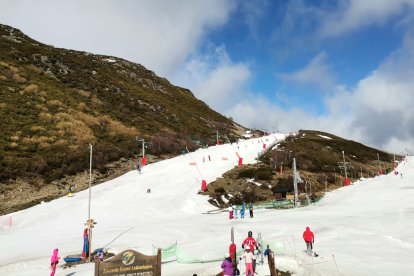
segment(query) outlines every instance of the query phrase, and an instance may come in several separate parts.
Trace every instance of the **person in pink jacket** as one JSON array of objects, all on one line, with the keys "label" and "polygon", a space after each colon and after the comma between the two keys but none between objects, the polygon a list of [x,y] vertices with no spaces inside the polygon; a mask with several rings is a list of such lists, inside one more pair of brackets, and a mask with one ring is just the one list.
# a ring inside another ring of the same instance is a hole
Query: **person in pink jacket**
[{"label": "person in pink jacket", "polygon": [[253,268],[253,261],[255,258],[254,254],[251,252],[250,247],[251,246],[246,246],[246,250],[243,255],[240,259],[244,258],[245,260],[246,270],[245,274],[247,275],[245,276],[252,276],[254,275]]},{"label": "person in pink jacket", "polygon": [[60,258],[58,255],[58,250],[56,247],[53,251],[53,253],[51,259],[51,268],[52,270],[50,276],[54,276],[55,274],[56,268]]}]

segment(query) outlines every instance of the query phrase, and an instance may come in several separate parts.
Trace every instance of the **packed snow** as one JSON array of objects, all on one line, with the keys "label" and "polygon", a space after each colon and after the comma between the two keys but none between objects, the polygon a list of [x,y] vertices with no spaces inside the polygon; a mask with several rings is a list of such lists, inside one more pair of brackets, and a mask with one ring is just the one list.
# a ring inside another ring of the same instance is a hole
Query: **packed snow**
[{"label": "packed snow", "polygon": [[[270,146],[286,135],[273,134],[265,137],[211,147],[145,166],[140,174],[135,170],[115,179],[92,188],[91,217],[99,223],[94,227],[92,248],[103,247],[116,238],[108,247],[115,253],[131,248],[147,255],[152,254],[153,247],[167,247],[177,242],[179,247],[193,257],[202,260],[221,260],[215,262],[183,264],[173,260],[162,264],[162,275],[215,275],[220,272],[221,261],[230,244],[230,230],[233,225],[238,249],[250,229],[256,237],[260,232],[264,240],[276,253],[275,260],[277,268],[299,275],[412,275],[414,270],[412,258],[414,254],[414,159],[410,158],[398,166],[399,175],[390,174],[364,180],[328,193],[321,201],[314,205],[289,210],[256,209],[254,218],[237,219],[230,220],[226,211],[221,212],[207,202],[207,197],[198,194],[203,179],[210,183],[237,164],[239,154],[244,163],[253,163],[263,148],[262,142]],[[82,252],[82,235],[88,212],[88,189],[71,198],[65,197],[8,215],[13,218],[12,228],[0,230],[0,275],[48,275],[50,255],[56,246],[61,257]],[[58,268],[56,275],[93,275],[94,264],[83,264],[67,269]],[[307,225],[315,234],[314,248],[320,257],[306,256],[302,234]],[[257,266],[258,275],[270,275],[267,264]],[[195,161],[198,166],[190,166]],[[152,193],[146,193],[149,187]]]},{"label": "packed snow", "polygon": [[318,136],[325,139],[329,139],[329,140],[333,138],[323,135],[316,135]]}]

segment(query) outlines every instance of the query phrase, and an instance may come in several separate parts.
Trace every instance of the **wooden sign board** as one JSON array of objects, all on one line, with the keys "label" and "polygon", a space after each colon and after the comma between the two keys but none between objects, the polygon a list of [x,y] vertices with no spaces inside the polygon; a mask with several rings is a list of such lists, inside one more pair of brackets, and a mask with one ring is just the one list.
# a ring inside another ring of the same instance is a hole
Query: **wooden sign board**
[{"label": "wooden sign board", "polygon": [[294,195],[286,195],[286,200],[290,200],[293,201],[294,199]]},{"label": "wooden sign board", "polygon": [[159,248],[156,256],[147,256],[133,250],[126,250],[111,258],[107,260],[103,261],[96,260],[95,265],[95,276],[161,276],[161,251]]}]

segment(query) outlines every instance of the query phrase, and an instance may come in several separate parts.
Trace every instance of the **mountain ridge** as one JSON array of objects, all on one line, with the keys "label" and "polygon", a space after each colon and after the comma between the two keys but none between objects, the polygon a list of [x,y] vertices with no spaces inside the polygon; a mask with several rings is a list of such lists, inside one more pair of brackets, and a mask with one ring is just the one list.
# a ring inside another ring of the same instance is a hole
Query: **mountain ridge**
[{"label": "mountain ridge", "polygon": [[[66,190],[70,184],[60,180],[82,173],[89,168],[89,143],[94,145],[93,168],[103,175],[111,171],[111,166],[123,158],[134,163],[141,154],[141,145],[135,138],[145,139],[149,143],[146,152],[150,158],[179,155],[186,148],[193,150],[201,146],[214,144],[216,139],[216,131],[234,141],[242,134],[245,128],[213,110],[207,104],[196,98],[190,90],[172,84],[141,65],[121,58],[53,47],[34,40],[15,28],[0,24],[0,108],[1,124],[0,145],[0,195],[11,191],[18,180],[29,184],[20,190],[36,191],[58,180],[59,193]],[[119,165],[118,169],[124,172],[134,166]]]}]

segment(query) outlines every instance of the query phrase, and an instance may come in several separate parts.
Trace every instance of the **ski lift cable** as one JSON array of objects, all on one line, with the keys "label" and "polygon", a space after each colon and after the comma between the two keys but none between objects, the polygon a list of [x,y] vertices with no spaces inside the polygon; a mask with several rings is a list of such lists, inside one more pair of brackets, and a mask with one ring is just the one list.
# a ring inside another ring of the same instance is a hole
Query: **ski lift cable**
[{"label": "ski lift cable", "polygon": [[101,248],[105,248],[112,243],[122,235],[127,232],[133,229],[134,228],[136,227],[134,226],[133,226],[128,229],[122,232],[117,236],[110,242]]},{"label": "ski lift cable", "polygon": [[190,157],[195,164],[195,166],[199,173],[202,179],[204,179],[202,174],[198,166],[196,161],[195,161],[187,147],[186,145],[186,149]]}]

